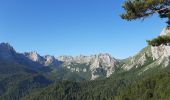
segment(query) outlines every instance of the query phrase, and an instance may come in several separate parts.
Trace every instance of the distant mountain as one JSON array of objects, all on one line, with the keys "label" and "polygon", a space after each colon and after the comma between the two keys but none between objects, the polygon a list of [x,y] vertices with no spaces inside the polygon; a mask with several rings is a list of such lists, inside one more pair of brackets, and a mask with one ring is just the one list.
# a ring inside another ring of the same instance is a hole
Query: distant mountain
[{"label": "distant mountain", "polygon": [[[136,55],[123,60],[117,60],[113,58],[108,54],[103,54],[88,56],[76,56],[78,57],[64,56],[58,57],[57,59],[64,62],[63,67],[68,69],[74,72],[78,72],[82,73],[88,71],[92,74],[91,80],[99,78],[103,76],[108,77],[100,80],[90,81],[77,82],[67,81],[60,81],[49,86],[43,90],[36,92],[36,95],[34,92],[28,95],[23,98],[25,100],[169,100],[170,98],[170,85],[169,87],[170,81],[170,45],[165,45],[163,44],[159,46],[148,46],[143,49]],[[161,34],[161,36],[170,34],[170,28],[165,28]]]},{"label": "distant mountain", "polygon": [[[89,79],[94,80],[98,78],[105,78],[110,76],[115,70],[119,65],[119,61],[112,57],[108,54],[103,54],[87,56],[82,56],[82,55],[74,57],[68,56],[64,56],[56,57],[48,55],[44,56],[39,55],[38,53],[34,51],[35,52],[17,53],[14,49],[14,48],[7,43],[1,43],[0,46],[0,59],[4,60],[5,61],[21,64],[29,67],[37,69],[47,67],[51,68],[52,67],[52,71],[50,72],[54,72],[53,70],[59,70],[55,68],[65,69],[66,70],[65,73],[76,74],[81,77],[85,79]],[[56,72],[59,73],[58,71]]]},{"label": "distant mountain", "polygon": [[10,61],[14,61],[15,59],[16,54],[17,56],[16,52],[13,47],[12,47],[7,43],[1,43],[0,46],[0,59],[9,60]]},{"label": "distant mountain", "polygon": [[44,56],[40,56],[37,52],[33,51],[35,52],[28,52],[23,54],[26,56],[26,57],[34,62],[36,62],[44,66],[57,66],[61,64],[62,64],[62,62],[57,60],[57,59],[54,58],[56,57],[48,55]]},{"label": "distant mountain", "polygon": [[26,56],[21,53],[17,53],[12,46],[9,45],[11,44],[5,43],[1,43],[0,46],[0,60],[1,60],[11,63],[16,63],[24,65],[29,67],[35,69],[43,67],[42,65],[36,62],[34,62],[26,57]]},{"label": "distant mountain", "polygon": [[84,73],[88,73],[86,72],[90,73],[90,78],[91,80],[95,80],[95,79],[103,77],[103,78],[108,77],[112,74],[119,65],[118,66],[119,62],[119,61],[112,57],[110,56],[112,55],[106,54],[97,54],[99,55],[84,56],[82,55],[74,57],[68,56],[61,56],[57,58],[59,60],[64,62],[63,67],[67,68],[68,69],[73,72]]},{"label": "distant mountain", "polygon": [[25,56],[31,60],[45,66],[51,66],[56,67],[60,66],[60,68],[63,68],[67,70],[67,73],[75,73],[83,78],[88,79],[94,80],[98,78],[104,78],[109,77],[115,70],[117,66],[118,68],[118,61],[114,58],[110,56],[112,55],[106,54],[101,54],[97,55],[85,56],[82,55],[74,57],[70,56],[63,56],[57,57],[46,55],[48,56],[41,56],[37,53],[35,52],[32,52],[28,53],[24,53]]},{"label": "distant mountain", "polygon": [[[92,80],[109,77],[110,76],[118,69],[120,69],[126,71],[137,68],[141,68],[140,72],[142,73],[143,72],[151,68],[159,66],[166,67],[170,65],[170,46],[168,45],[152,46],[148,46],[142,50],[136,55],[123,60],[118,60],[114,58],[109,54],[101,54],[103,53],[96,55],[84,56],[82,55],[74,57],[70,56],[62,56],[56,57],[48,55],[44,56],[39,55],[38,53],[34,51],[34,52],[21,53],[17,53],[12,46],[11,46],[7,43],[1,43],[0,46],[0,59],[2,60],[20,64],[30,67],[30,68],[39,69],[43,68],[43,71],[46,67],[48,74],[53,74],[56,78],[61,79],[66,79],[70,78],[68,76],[74,76],[80,77],[83,79],[88,80]],[[160,35],[169,35],[170,30],[167,26],[167,28],[164,28]],[[59,76],[61,77],[57,77],[57,75]],[[65,75],[69,75],[67,76],[63,76]]]}]

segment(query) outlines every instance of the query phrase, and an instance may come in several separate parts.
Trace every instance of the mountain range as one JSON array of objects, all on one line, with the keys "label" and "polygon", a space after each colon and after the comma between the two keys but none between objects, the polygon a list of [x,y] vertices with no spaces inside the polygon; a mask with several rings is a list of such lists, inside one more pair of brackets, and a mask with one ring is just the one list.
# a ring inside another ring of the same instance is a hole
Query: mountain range
[{"label": "mountain range", "polygon": [[[17,53],[11,45],[7,43],[1,43],[0,46],[0,59],[26,65],[33,68],[37,69],[38,68],[48,67],[52,66],[56,68],[64,68],[71,72],[75,72],[80,74],[83,73],[90,74],[87,76],[90,76],[89,79],[94,80],[101,77],[109,77],[116,69],[121,68],[125,70],[129,70],[133,68],[137,68],[144,65],[147,67],[146,68],[142,70],[146,70],[156,65],[162,65],[162,67],[166,67],[169,65],[170,47],[170,46],[165,45],[157,46],[159,47],[148,46],[142,50],[136,55],[123,60],[120,60],[116,59],[109,54],[105,53],[106,54],[99,54],[95,55],[85,56],[82,55],[73,57],[71,56],[62,56],[56,57],[48,55],[44,56],[39,55],[37,52],[33,51],[34,52]],[[161,33],[160,35],[167,35],[169,34],[169,30],[165,28]]]},{"label": "mountain range", "polygon": [[[156,69],[162,70],[166,69],[170,67],[170,45],[165,45],[163,44],[159,46],[148,46],[143,49],[136,55],[122,60],[114,58],[110,54],[104,53],[94,55],[86,56],[82,55],[73,57],[74,56],[59,56],[57,57],[49,55],[41,56],[36,51],[30,52],[20,53],[16,52],[14,48],[7,43],[1,43],[0,46],[0,100],[17,100],[22,98],[24,100],[54,100],[57,98],[61,100],[65,98],[60,96],[55,98],[55,95],[51,95],[52,99],[46,98],[48,95],[42,99],[37,96],[42,96],[43,93],[48,94],[50,90],[57,93],[65,90],[66,95],[60,94],[66,96],[65,100],[71,100],[69,94],[75,96],[74,98],[77,98],[76,94],[83,91],[80,90],[88,91],[87,92],[91,91],[91,85],[86,84],[94,84],[97,86],[94,86],[96,90],[92,91],[98,95],[102,95],[98,93],[99,87],[104,88],[103,92],[108,92],[106,88],[110,83],[111,86],[114,85],[113,87],[115,91],[108,89],[110,93],[111,92],[115,92],[114,96],[118,95],[118,85],[120,85],[120,91],[127,86],[132,83],[136,85],[136,83],[130,82],[134,79],[138,78],[133,76],[144,76],[151,72],[149,71],[157,72]],[[160,35],[170,35],[170,28],[164,28]],[[71,85],[70,90],[67,89],[63,84],[67,85]],[[61,91],[53,90],[54,88],[61,87]],[[44,88],[49,89],[49,91],[43,91]],[[105,84],[106,87],[102,87],[101,84]],[[73,91],[78,91],[74,94],[72,94]],[[87,87],[88,90],[85,89],[84,86]],[[110,82],[115,82],[111,85]],[[74,81],[72,82],[68,82],[66,81]],[[73,83],[77,81],[79,83]],[[15,87],[11,87],[11,83],[13,86]],[[50,85],[50,88],[46,87]],[[125,100],[131,100],[130,98]],[[84,83],[80,82],[87,81]],[[37,91],[40,89],[42,91]],[[35,94],[30,94],[33,92]],[[107,95],[112,95],[108,93]],[[122,100],[121,98],[117,100]],[[31,95],[32,99],[29,95]]]},{"label": "mountain range", "polygon": [[62,56],[56,57],[48,55],[44,56],[40,56],[37,52],[33,51],[35,52],[18,53],[14,50],[12,46],[11,46],[7,43],[1,43],[0,46],[0,59],[11,62],[15,62],[19,64],[23,64],[30,67],[34,69],[44,68],[46,67],[63,68],[67,69],[71,72],[75,72],[80,74],[82,73],[89,74],[90,77],[88,77],[92,80],[96,79],[100,77],[109,77],[115,70],[118,65],[119,61],[112,57],[108,54],[102,54],[87,56],[82,56],[82,55],[74,57],[70,56]]}]

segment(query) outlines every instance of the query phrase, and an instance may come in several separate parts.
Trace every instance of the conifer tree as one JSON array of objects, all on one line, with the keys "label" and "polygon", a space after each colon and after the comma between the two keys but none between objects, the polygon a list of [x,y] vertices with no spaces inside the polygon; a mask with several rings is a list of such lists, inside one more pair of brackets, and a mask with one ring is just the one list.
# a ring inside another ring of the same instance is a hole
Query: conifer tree
[{"label": "conifer tree", "polygon": [[139,19],[145,19],[145,18],[157,13],[158,15],[159,13],[160,18],[166,18],[168,19],[167,24],[170,25],[170,0],[127,0],[123,3],[122,7],[124,8],[125,12],[122,14],[121,15],[122,19],[128,20],[129,21]]}]

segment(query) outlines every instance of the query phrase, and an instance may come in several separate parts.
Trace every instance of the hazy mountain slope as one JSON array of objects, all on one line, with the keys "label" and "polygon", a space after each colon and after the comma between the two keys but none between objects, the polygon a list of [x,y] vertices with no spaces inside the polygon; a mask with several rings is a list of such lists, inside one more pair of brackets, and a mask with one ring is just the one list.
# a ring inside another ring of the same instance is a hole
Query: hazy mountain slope
[{"label": "hazy mountain slope", "polygon": [[30,60],[22,54],[21,53],[17,53],[12,46],[11,46],[7,43],[1,43],[0,46],[0,60],[1,60],[11,63],[16,63],[24,65],[34,69],[40,68],[43,66],[41,64],[34,62],[31,60]]},{"label": "hazy mountain slope", "polygon": [[49,80],[39,73],[32,69],[23,65],[18,64],[14,63],[4,62],[6,61],[0,61],[0,99],[3,100],[17,100],[21,97],[26,95],[31,91],[35,89],[45,87],[50,84],[51,84],[52,81]]}]

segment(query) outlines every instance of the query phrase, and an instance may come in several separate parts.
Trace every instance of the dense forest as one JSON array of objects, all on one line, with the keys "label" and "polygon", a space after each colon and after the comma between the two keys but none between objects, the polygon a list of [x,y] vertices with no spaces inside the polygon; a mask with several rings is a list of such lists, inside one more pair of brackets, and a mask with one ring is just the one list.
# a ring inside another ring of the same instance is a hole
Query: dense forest
[{"label": "dense forest", "polygon": [[35,89],[42,88],[47,86],[53,82],[49,79],[48,79],[39,73],[34,70],[30,69],[27,67],[19,64],[13,63],[9,63],[1,60],[0,63],[0,100],[17,100],[21,98],[23,96],[27,95],[29,92],[34,90]]},{"label": "dense forest", "polygon": [[79,82],[63,81],[57,82],[39,91],[36,91],[30,94],[23,98],[21,99],[26,100],[169,100],[170,98],[170,85],[169,87],[170,81],[170,68],[168,67],[164,69],[157,67],[156,69],[152,69],[145,72],[138,76],[135,72],[139,69],[135,69],[129,72],[117,73],[113,74],[111,78],[101,80],[91,81]]},{"label": "dense forest", "polygon": [[[53,82],[46,78],[42,75],[30,70],[26,69],[21,69],[19,65],[15,66],[13,64],[13,68],[9,67],[12,71],[9,70],[3,71],[4,68],[1,67],[0,92],[0,99],[3,100],[169,100],[170,98],[170,85],[169,87],[170,81],[170,66],[166,68],[162,68],[158,66],[157,68],[151,69],[139,75],[139,74],[136,73],[141,69],[135,69],[128,72],[119,72],[115,73],[110,77],[106,79],[97,80],[93,81],[83,81],[79,82],[69,81],[57,81]],[[0,63],[2,64],[6,67],[11,66],[9,65],[4,63]],[[8,76],[9,72],[14,74],[12,76]]]}]

